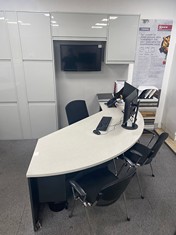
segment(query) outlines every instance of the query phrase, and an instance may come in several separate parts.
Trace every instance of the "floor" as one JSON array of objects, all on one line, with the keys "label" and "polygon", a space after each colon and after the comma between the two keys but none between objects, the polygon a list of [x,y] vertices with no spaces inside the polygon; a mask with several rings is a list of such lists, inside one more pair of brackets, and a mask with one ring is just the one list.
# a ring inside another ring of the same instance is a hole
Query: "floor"
[{"label": "floor", "polygon": [[[126,217],[124,205],[122,198],[119,201],[108,207],[98,207],[90,208],[89,213],[96,234],[99,235],[162,235],[174,235],[176,228],[176,155],[164,144],[153,162],[155,177],[151,177],[150,167],[146,166],[139,169],[139,174],[145,197],[142,201],[140,197],[139,190],[137,183],[136,177],[133,178],[126,191],[128,209],[131,217],[131,221],[126,221]],[[53,212],[45,205],[42,212],[42,227],[36,234],[33,230],[27,182],[25,175],[33,152],[36,144],[36,140],[23,140],[21,141],[0,141],[0,219],[0,235],[87,235],[89,234],[89,227],[86,220],[84,208],[78,203],[73,217],[68,219],[68,210],[64,210],[60,212]],[[148,137],[144,136],[142,141],[146,142]]]}]

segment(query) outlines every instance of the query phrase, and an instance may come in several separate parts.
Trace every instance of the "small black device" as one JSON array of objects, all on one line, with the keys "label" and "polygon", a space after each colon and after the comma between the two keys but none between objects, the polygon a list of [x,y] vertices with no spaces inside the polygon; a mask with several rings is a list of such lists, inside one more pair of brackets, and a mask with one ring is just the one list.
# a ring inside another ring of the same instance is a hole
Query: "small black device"
[{"label": "small black device", "polygon": [[119,92],[115,93],[113,98],[112,98],[107,102],[107,106],[110,108],[111,107],[116,107],[116,106],[117,99],[121,98],[119,99],[123,98],[123,92],[124,88],[122,88]]},{"label": "small black device", "polygon": [[96,129],[92,131],[94,132],[93,133],[97,135],[100,135],[102,133],[98,130]]},{"label": "small black device", "polygon": [[111,107],[115,107],[116,99],[114,96],[112,99],[111,99],[107,102],[107,106],[110,108]]},{"label": "small black device", "polygon": [[106,131],[112,118],[112,117],[107,116],[103,116],[98,125],[96,129],[96,130],[101,131]]}]

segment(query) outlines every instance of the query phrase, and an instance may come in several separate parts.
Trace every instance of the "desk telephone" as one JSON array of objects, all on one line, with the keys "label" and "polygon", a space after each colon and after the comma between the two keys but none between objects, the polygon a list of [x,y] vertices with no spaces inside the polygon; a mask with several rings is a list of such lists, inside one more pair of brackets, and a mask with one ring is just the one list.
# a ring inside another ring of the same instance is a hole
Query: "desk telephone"
[{"label": "desk telephone", "polygon": [[107,104],[108,107],[115,107],[116,99],[114,96],[113,98],[108,101]]}]

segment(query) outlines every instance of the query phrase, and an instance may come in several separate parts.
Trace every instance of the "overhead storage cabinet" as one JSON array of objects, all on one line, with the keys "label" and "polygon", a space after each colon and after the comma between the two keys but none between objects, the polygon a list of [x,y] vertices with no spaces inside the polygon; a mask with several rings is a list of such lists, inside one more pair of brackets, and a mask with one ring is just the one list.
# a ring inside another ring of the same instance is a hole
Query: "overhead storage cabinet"
[{"label": "overhead storage cabinet", "polygon": [[106,49],[106,63],[110,64],[123,63],[130,63],[135,61],[135,55],[137,39],[138,26],[139,22],[139,16],[137,15],[110,15],[108,18],[109,25],[108,26],[108,31]]}]

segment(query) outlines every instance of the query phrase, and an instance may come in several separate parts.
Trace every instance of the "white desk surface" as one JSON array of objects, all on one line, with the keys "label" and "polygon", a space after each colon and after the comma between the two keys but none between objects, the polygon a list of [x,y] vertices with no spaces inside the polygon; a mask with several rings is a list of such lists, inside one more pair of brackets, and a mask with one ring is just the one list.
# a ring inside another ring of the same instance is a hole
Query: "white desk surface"
[{"label": "white desk surface", "polygon": [[[121,124],[114,127],[112,127],[123,119],[122,107],[114,108],[109,108],[101,102],[102,111],[78,122],[39,139],[32,158],[26,175],[28,178],[33,177],[41,177],[59,175],[74,172],[98,165],[112,159],[126,151],[138,141],[143,131],[144,123],[142,115],[138,113],[137,123],[139,127],[135,130],[127,130],[121,127]],[[112,119],[106,134],[97,135],[92,132],[97,126],[102,117],[103,116],[111,116]]]}]

